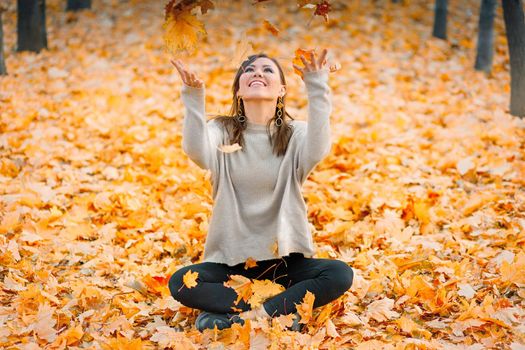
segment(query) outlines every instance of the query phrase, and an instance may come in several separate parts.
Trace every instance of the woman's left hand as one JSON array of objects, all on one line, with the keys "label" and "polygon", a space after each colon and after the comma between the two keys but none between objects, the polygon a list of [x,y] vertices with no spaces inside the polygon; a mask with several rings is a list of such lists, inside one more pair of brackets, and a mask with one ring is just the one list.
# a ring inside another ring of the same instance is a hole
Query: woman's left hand
[{"label": "woman's left hand", "polygon": [[308,62],[301,54],[300,58],[304,64],[304,68],[298,66],[294,64],[293,63],[294,68],[301,72],[301,74],[304,78],[304,73],[308,72],[312,72],[316,71],[321,70],[325,67],[326,63],[327,63],[326,58],[328,50],[324,48],[320,56],[316,61],[315,56],[315,52],[313,51],[310,52],[310,61],[312,62]]}]

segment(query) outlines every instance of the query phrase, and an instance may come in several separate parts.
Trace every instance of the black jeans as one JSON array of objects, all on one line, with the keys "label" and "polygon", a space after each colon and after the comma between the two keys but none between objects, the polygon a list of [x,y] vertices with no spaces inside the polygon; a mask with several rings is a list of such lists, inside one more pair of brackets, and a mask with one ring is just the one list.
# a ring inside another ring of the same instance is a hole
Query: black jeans
[{"label": "black jeans", "polygon": [[[296,304],[300,304],[307,290],[315,295],[313,307],[315,308],[326,304],[336,299],[347,291],[351,287],[353,280],[353,270],[344,261],[328,259],[305,258],[302,253],[293,253],[288,256],[277,259],[258,261],[256,266],[246,270],[243,263],[231,266],[222,263],[206,262],[195,264],[181,268],[170,277],[169,284],[170,291],[173,297],[182,304],[188,307],[216,313],[235,313],[233,307],[246,311],[251,309],[250,305],[242,299],[236,305],[237,294],[234,289],[224,286],[223,282],[227,281],[230,275],[241,275],[253,279],[269,279],[284,286],[286,290],[266,300],[263,304],[264,309],[271,317],[296,312]],[[183,276],[190,269],[198,272],[197,285],[191,288],[183,287]]]}]

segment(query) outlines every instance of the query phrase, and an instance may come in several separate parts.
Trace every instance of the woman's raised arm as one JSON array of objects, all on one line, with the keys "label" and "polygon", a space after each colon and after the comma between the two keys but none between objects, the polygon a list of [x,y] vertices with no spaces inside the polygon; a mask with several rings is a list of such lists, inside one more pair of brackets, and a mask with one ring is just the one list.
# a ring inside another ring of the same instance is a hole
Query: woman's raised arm
[{"label": "woman's raised arm", "polygon": [[315,60],[314,54],[311,55],[311,63],[309,63],[301,56],[302,61],[305,65],[304,69],[295,65],[296,68],[302,71],[308,97],[308,118],[305,137],[299,147],[298,162],[297,166],[302,181],[306,180],[309,172],[330,152],[331,148],[330,116],[332,111],[331,92],[328,82],[328,78],[329,70],[324,68],[327,51],[325,48],[320,56],[319,60]]},{"label": "woman's raised arm", "polygon": [[185,107],[185,113],[183,122],[182,139],[182,146],[183,150],[200,168],[213,170],[217,169],[216,164],[216,146],[220,141],[220,130],[208,124],[205,117],[205,87],[203,81],[197,77],[194,73],[184,67],[180,60],[171,60],[172,64],[177,68],[183,82],[181,93],[181,98]]}]

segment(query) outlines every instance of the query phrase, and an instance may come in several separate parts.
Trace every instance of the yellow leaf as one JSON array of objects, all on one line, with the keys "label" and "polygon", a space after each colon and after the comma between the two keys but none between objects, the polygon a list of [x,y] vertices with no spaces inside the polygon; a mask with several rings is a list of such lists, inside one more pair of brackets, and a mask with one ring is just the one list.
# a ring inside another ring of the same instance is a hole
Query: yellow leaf
[{"label": "yellow leaf", "polygon": [[340,336],[337,331],[335,326],[331,320],[332,319],[328,319],[326,322],[326,327],[327,335],[328,335],[333,338],[339,337]]},{"label": "yellow leaf", "polygon": [[313,308],[313,304],[315,299],[315,295],[309,291],[307,291],[305,295],[301,304],[297,305],[297,311],[301,317],[301,320],[298,322],[301,323],[307,324],[310,320],[312,317]]},{"label": "yellow leaf", "polygon": [[421,200],[416,200],[413,205],[414,207],[414,212],[419,221],[423,224],[426,224],[430,222],[430,218],[429,209],[428,205],[423,201]]},{"label": "yellow leaf", "polygon": [[226,153],[232,153],[238,150],[242,149],[242,147],[237,143],[235,143],[231,145],[224,145],[218,146],[218,149],[223,152]]},{"label": "yellow leaf", "polygon": [[201,37],[207,34],[203,23],[198,20],[195,16],[188,11],[182,11],[175,16],[170,13],[166,21],[163,25],[163,29],[165,29],[164,38],[167,47],[170,51],[183,50],[194,51],[197,43]]},{"label": "yellow leaf", "polygon": [[402,316],[400,319],[396,320],[397,323],[399,327],[403,332],[407,333],[416,338],[421,338],[430,339],[432,335],[432,333],[428,331],[409,318]]},{"label": "yellow leaf", "polygon": [[399,316],[400,315],[396,312],[392,310],[394,303],[394,299],[385,298],[375,301],[368,305],[366,315],[380,322],[388,320]]},{"label": "yellow leaf", "polygon": [[251,257],[250,257],[246,260],[245,264],[244,269],[247,269],[246,270],[250,268],[258,266],[257,263],[258,262]]},{"label": "yellow leaf", "polygon": [[267,299],[284,291],[286,289],[282,285],[275,283],[270,280],[254,280],[252,287],[253,296],[250,298],[249,302],[252,308],[256,308],[260,306],[262,302],[263,302]]},{"label": "yellow leaf", "polygon": [[183,282],[186,287],[189,288],[195,287],[197,284],[198,273],[197,271],[193,272],[190,270],[189,270],[184,274],[183,278]]},{"label": "yellow leaf", "polygon": [[501,280],[504,282],[509,282],[519,284],[525,284],[525,252],[520,252],[515,258],[514,260],[510,265],[505,259],[502,263],[500,268],[501,272]]}]

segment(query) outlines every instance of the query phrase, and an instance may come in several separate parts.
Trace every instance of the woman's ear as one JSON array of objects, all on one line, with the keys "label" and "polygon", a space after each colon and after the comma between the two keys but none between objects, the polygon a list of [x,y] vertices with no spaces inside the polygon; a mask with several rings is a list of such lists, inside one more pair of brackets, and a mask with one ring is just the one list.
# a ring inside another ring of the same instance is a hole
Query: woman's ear
[{"label": "woman's ear", "polygon": [[283,97],[284,97],[284,96],[286,93],[286,86],[284,85],[282,85],[281,90],[281,95],[279,96]]}]

